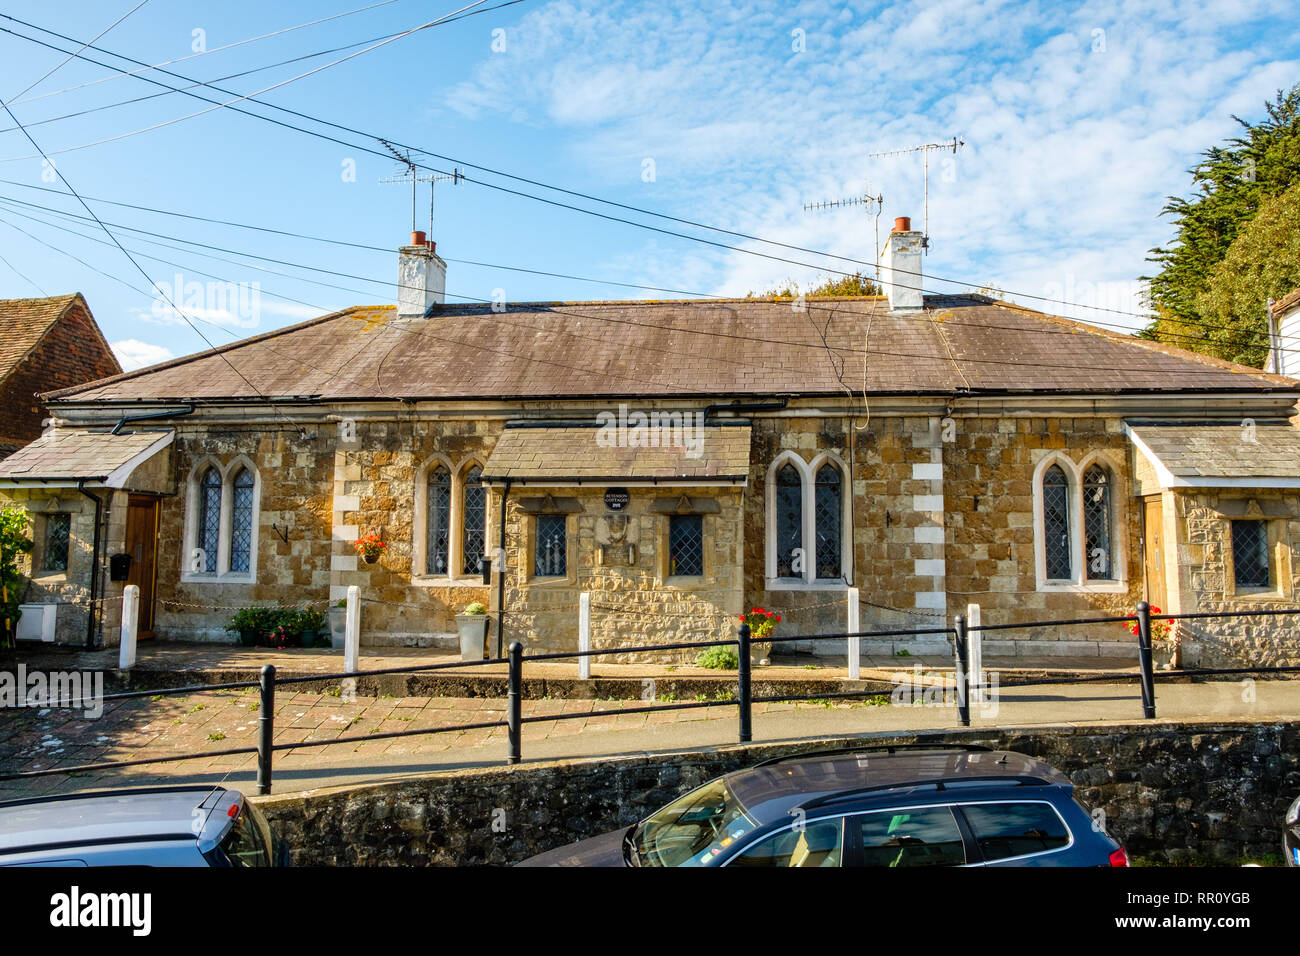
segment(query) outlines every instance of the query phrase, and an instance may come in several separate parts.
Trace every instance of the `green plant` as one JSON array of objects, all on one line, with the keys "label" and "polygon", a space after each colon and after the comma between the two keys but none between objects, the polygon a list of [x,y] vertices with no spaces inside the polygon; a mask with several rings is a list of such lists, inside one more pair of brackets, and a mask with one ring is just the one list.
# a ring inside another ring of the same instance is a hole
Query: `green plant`
[{"label": "green plant", "polygon": [[738,668],[739,661],[737,651],[729,646],[714,646],[701,651],[697,657],[696,665],[708,669],[729,670],[734,670]]},{"label": "green plant", "polygon": [[487,611],[487,607],[482,602],[472,602],[466,606],[462,613],[468,615],[486,615]]},{"label": "green plant", "polygon": [[772,632],[776,624],[781,622],[781,616],[760,607],[755,607],[747,614],[738,615],[740,623],[749,625],[751,640],[756,641],[764,641]]},{"label": "green plant", "polygon": [[908,657],[912,656],[907,649],[900,649],[895,652],[895,656],[900,657]]},{"label": "green plant", "polygon": [[21,576],[18,569],[19,555],[31,552],[34,542],[27,535],[28,516],[25,510],[18,508],[4,508],[0,513],[0,624],[4,625],[0,631],[0,647],[13,647],[17,623],[21,613],[19,606],[23,590],[20,586]]},{"label": "green plant", "polygon": [[225,735],[220,732],[215,732],[208,735],[208,740],[213,742],[220,741],[225,739]]}]

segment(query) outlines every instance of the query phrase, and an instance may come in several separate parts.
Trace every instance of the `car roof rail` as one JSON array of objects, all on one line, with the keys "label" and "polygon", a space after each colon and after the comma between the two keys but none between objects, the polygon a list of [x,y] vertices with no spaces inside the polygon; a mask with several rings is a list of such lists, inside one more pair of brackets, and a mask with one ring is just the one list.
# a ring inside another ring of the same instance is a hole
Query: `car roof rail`
[{"label": "car roof rail", "polygon": [[175,784],[80,791],[0,801],[0,807],[10,807],[98,797],[142,795],[168,793],[201,792],[207,794],[201,803],[208,801],[214,793],[227,789],[219,784]]},{"label": "car roof rail", "polygon": [[936,778],[904,783],[899,782],[869,786],[825,794],[798,805],[798,809],[807,810],[875,793],[893,790],[909,793],[923,788],[932,787],[938,792],[947,792],[950,785],[957,785],[954,789],[963,789],[966,784],[975,782],[1013,786],[1052,786],[1055,781],[1032,775],[989,775],[967,776],[949,775]]},{"label": "car roof rail", "polygon": [[900,751],[932,751],[955,750],[971,752],[993,752],[991,747],[974,744],[902,743],[904,744],[886,744],[839,748],[801,752],[769,758],[751,766],[750,769],[774,765],[792,760],[823,757],[886,752],[891,754]]}]

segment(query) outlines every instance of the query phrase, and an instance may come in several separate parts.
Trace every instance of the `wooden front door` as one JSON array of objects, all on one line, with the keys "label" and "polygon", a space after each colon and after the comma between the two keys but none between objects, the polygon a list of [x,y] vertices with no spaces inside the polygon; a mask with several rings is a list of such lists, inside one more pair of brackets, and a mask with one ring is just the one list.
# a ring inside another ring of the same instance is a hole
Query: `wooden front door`
[{"label": "wooden front door", "polygon": [[153,638],[159,499],[149,496],[129,495],[126,527],[126,552],[132,557],[126,584],[138,586],[140,591],[139,613],[137,634],[140,639]]},{"label": "wooden front door", "polygon": [[1164,535],[1162,499],[1159,495],[1143,498],[1143,517],[1145,588],[1145,599],[1154,607],[1166,608]]}]

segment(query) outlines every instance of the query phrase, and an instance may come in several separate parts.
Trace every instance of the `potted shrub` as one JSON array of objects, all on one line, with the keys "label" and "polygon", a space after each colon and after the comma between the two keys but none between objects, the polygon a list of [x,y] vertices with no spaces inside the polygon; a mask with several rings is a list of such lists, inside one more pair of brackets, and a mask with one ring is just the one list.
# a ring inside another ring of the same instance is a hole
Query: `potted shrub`
[{"label": "potted shrub", "polygon": [[[1180,666],[1178,655],[1179,650],[1175,625],[1173,621],[1152,619],[1150,625],[1153,666],[1162,669],[1169,669]],[[1140,628],[1136,621],[1128,625],[1128,629],[1134,636],[1139,636]],[[1150,606],[1150,614],[1155,615],[1163,613],[1159,607]]]},{"label": "potted shrub", "polygon": [[486,606],[480,602],[472,602],[456,618],[459,632],[461,655],[462,660],[484,660],[488,621]]},{"label": "potted shrub", "polygon": [[238,633],[240,645],[247,647],[257,646],[263,633],[267,629],[268,621],[267,609],[259,607],[251,607],[238,609],[232,616],[225,630]]},{"label": "potted shrub", "polygon": [[321,611],[311,608],[306,608],[295,613],[295,626],[298,633],[301,646],[306,647],[329,646],[329,641],[326,633],[325,616]]},{"label": "potted shrub", "polygon": [[340,599],[329,611],[330,646],[336,649],[341,649],[345,647],[346,625],[346,600]]},{"label": "potted shrub", "polygon": [[781,616],[756,606],[747,614],[738,615],[740,622],[749,625],[751,638],[750,653],[752,664],[769,665],[772,642],[766,639],[772,634],[776,624],[780,622]]},{"label": "potted shrub", "polygon": [[375,563],[386,549],[387,545],[381,539],[379,535],[371,533],[358,539],[354,544],[357,553],[369,564]]}]

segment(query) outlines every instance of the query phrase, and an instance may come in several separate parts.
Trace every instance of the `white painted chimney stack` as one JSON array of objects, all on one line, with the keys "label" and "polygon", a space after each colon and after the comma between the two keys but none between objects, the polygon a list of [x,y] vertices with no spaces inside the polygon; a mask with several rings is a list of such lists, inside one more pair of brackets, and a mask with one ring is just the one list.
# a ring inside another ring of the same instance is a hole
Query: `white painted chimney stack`
[{"label": "white painted chimney stack", "polygon": [[910,217],[900,217],[895,219],[894,227],[886,241],[882,256],[881,269],[881,280],[890,305],[890,312],[917,311],[923,309],[922,286],[922,263],[923,233],[911,229]]},{"label": "white painted chimney stack", "polygon": [[424,316],[432,306],[445,303],[445,283],[447,264],[436,254],[435,243],[426,240],[426,233],[414,230],[411,234],[411,245],[399,247],[399,269],[397,303],[398,317]]}]

